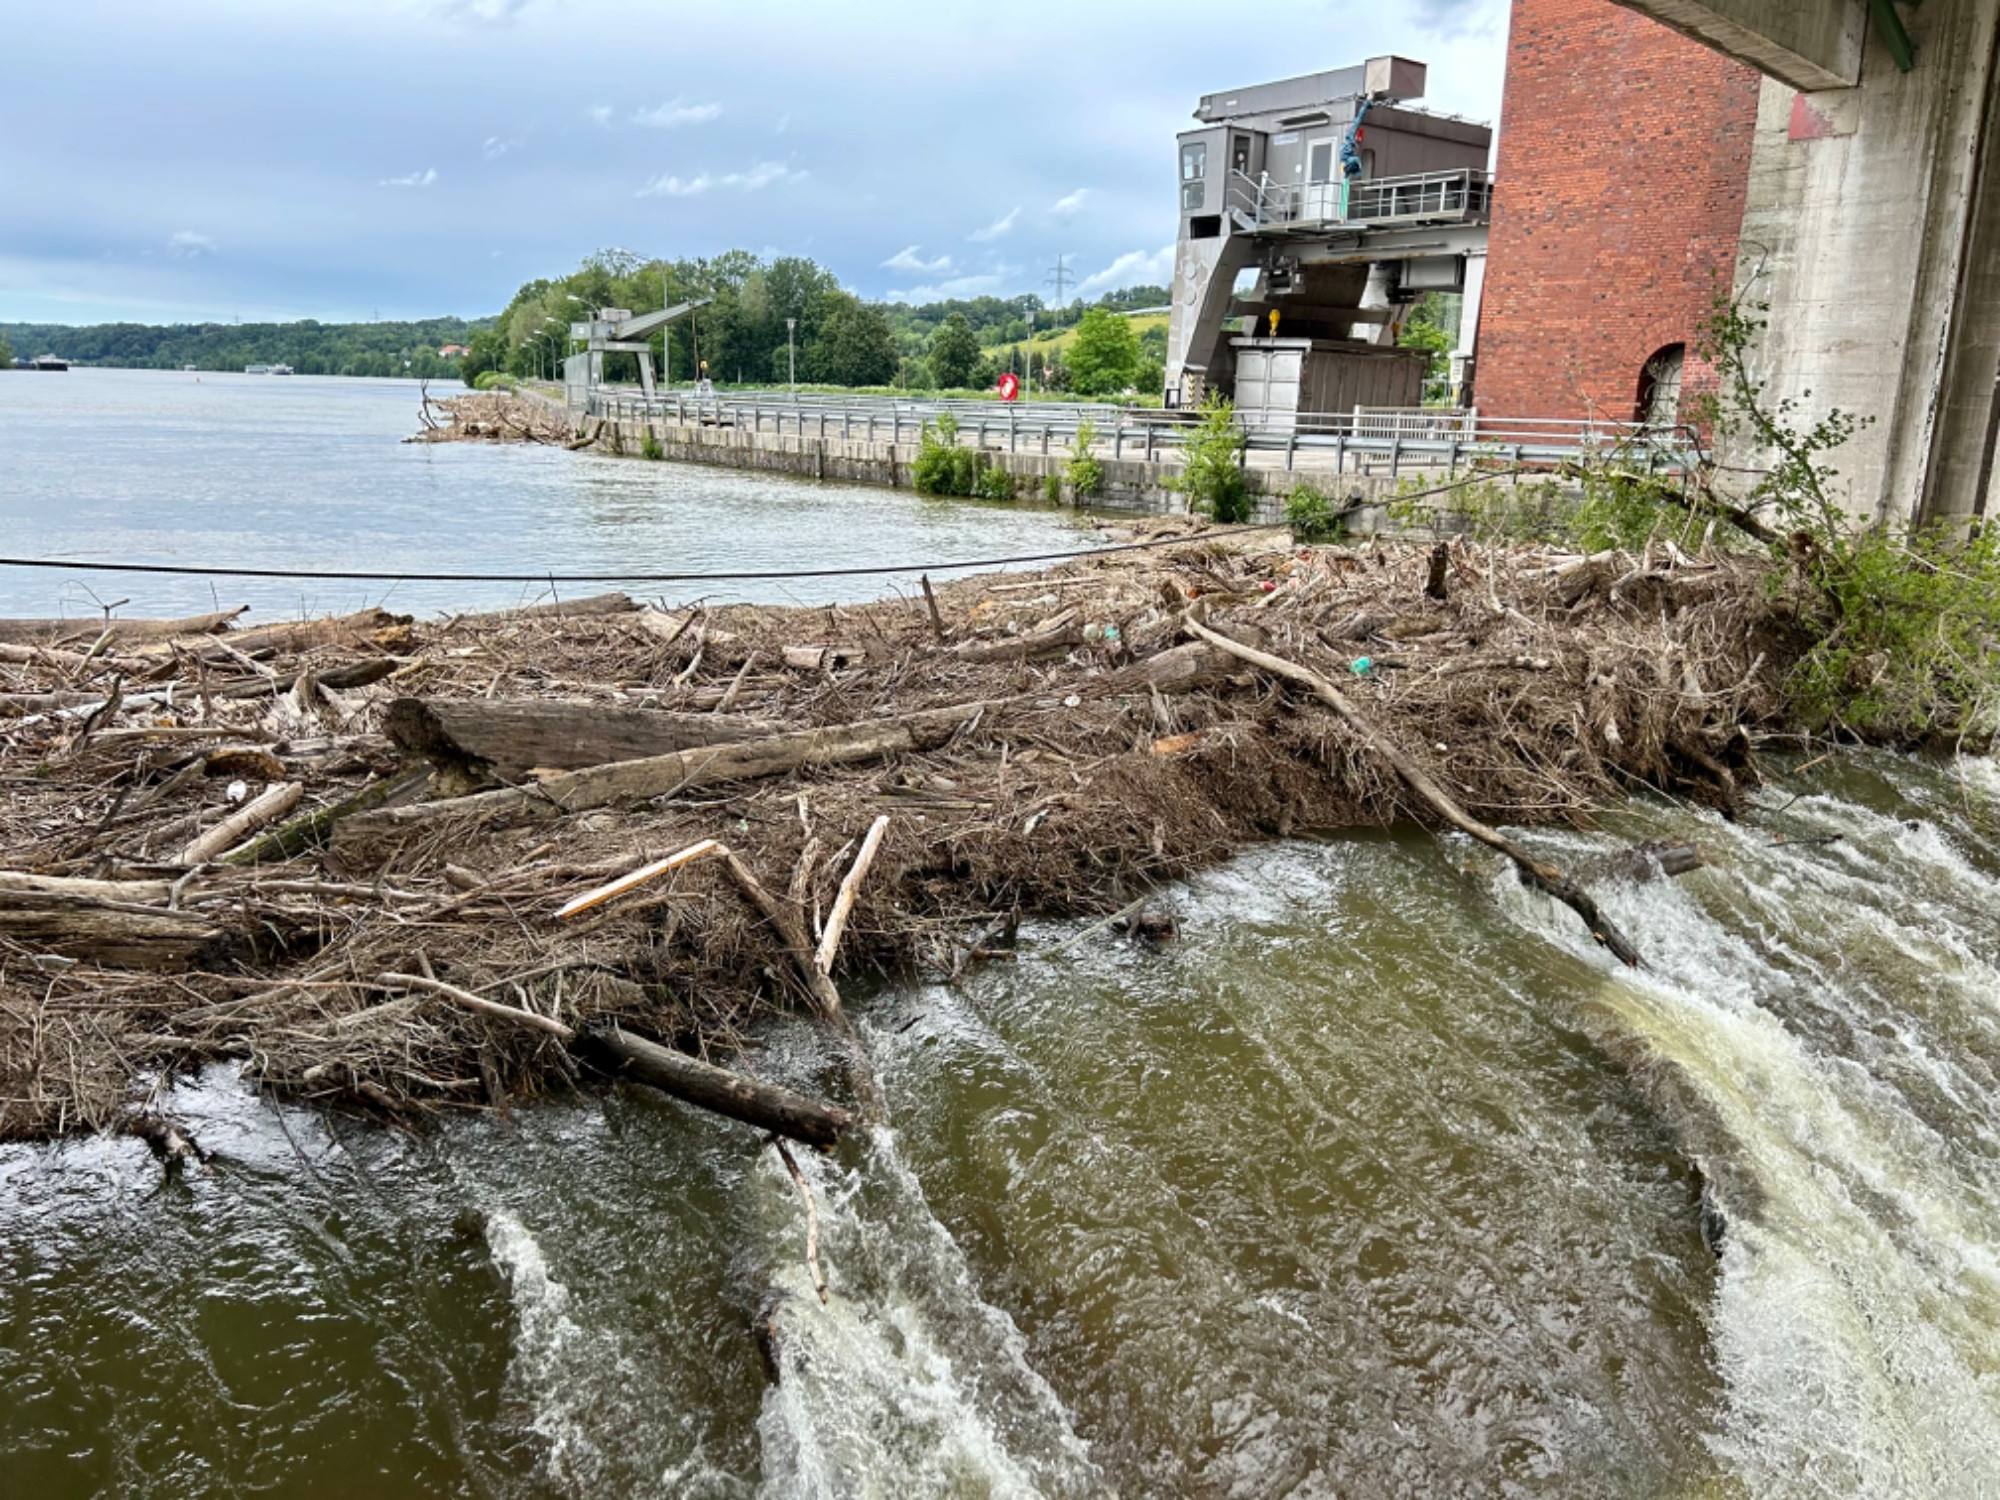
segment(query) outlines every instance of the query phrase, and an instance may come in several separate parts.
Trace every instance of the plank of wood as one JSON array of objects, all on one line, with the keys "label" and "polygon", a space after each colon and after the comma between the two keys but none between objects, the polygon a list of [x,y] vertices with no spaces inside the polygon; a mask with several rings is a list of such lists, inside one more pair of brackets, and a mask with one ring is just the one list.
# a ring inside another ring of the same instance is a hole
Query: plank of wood
[{"label": "plank of wood", "polygon": [[392,701],[385,713],[385,729],[397,746],[446,766],[492,770],[507,779],[517,779],[535,766],[568,770],[765,737],[784,731],[774,722],[593,703],[532,700],[456,700],[406,697]]}]

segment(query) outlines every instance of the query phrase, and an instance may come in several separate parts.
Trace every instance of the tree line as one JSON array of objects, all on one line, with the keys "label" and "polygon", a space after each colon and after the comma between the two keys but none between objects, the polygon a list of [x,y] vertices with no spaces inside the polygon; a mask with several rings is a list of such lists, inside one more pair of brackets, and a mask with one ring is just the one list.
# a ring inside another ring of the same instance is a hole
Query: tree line
[{"label": "tree line", "polygon": [[[1034,295],[953,300],[917,306],[866,301],[841,286],[834,273],[804,257],[763,258],[737,249],[713,257],[655,261],[612,249],[591,255],[572,274],[525,283],[491,327],[475,335],[462,370],[468,383],[489,370],[525,377],[553,372],[568,349],[568,326],[604,306],[641,313],[705,297],[711,303],[652,338],[659,370],[678,383],[706,375],[722,385],[811,384],[854,388],[979,389],[990,387],[1005,369],[1025,370],[1029,313],[1037,333],[1077,324],[1077,337],[1068,354],[1035,348],[1037,383],[1050,389],[1109,395],[1128,388],[1156,394],[1159,381],[1148,368],[1164,357],[1164,333],[1149,349],[1113,309],[1164,305],[1168,294],[1164,287],[1127,288],[1091,303],[1053,309]],[[1085,353],[1081,384],[1071,377],[1077,354],[1091,339],[1092,316],[1121,325],[1095,354]],[[607,379],[636,379],[632,355],[609,355]]]},{"label": "tree line", "polygon": [[468,344],[491,321],[450,318],[343,324],[306,320],[290,323],[206,323],[163,326],[125,323],[78,326],[24,323],[0,323],[0,333],[23,358],[50,351],[75,363],[130,368],[177,369],[190,365],[205,371],[239,371],[249,364],[287,364],[301,374],[438,377],[458,374],[458,360],[440,355],[440,348]]}]

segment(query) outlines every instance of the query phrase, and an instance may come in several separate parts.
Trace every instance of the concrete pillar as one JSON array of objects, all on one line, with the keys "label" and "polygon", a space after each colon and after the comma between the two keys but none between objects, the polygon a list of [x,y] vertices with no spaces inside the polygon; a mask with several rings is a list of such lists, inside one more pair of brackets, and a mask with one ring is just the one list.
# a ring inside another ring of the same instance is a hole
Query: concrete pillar
[{"label": "concrete pillar", "polygon": [[1856,88],[1803,94],[1771,79],[1763,87],[1742,231],[1736,290],[1751,303],[1768,303],[1768,327],[1755,360],[1771,401],[1793,398],[1808,421],[1834,406],[1874,421],[1833,458],[1849,511],[1864,520],[1930,519],[1993,512],[1991,451],[2000,420],[1994,397],[2000,366],[2000,213],[1995,60],[2000,38],[2000,0],[1932,0],[1903,14],[1917,48],[1917,67],[1903,74],[1871,30]]},{"label": "concrete pillar", "polygon": [[1254,262],[1255,246],[1247,235],[1227,235],[1209,239],[1180,241],[1177,250],[1166,374],[1169,389],[1179,387],[1184,373],[1199,372],[1206,387],[1229,395],[1233,390],[1233,368],[1224,327],[1237,275]]},{"label": "concrete pillar", "polygon": [[[1380,311],[1394,309],[1391,294],[1397,284],[1399,269],[1395,263],[1378,261],[1370,264],[1366,284],[1357,306],[1363,311]],[[1350,330],[1351,338],[1378,345],[1394,345],[1400,329],[1401,317],[1385,322],[1355,323]]]}]

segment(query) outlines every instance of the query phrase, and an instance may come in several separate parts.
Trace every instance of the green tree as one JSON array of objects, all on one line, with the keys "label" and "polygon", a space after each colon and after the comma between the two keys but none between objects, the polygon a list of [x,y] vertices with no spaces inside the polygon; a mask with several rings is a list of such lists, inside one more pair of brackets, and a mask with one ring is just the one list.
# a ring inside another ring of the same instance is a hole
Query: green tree
[{"label": "green tree", "polygon": [[980,361],[981,351],[977,336],[964,314],[954,311],[945,318],[930,339],[927,357],[933,383],[940,388],[961,388],[969,385]]},{"label": "green tree", "polygon": [[1141,361],[1139,340],[1127,318],[1096,306],[1085,311],[1067,357],[1073,385],[1078,393],[1088,395],[1111,395],[1132,386],[1137,378]]},{"label": "green tree", "polygon": [[894,337],[883,311],[843,291],[827,296],[818,332],[810,345],[802,351],[801,368],[807,379],[817,382],[849,386],[889,384],[897,372],[898,358]]},{"label": "green tree", "polygon": [[12,345],[4,332],[0,332],[0,369],[12,368],[15,358]]}]

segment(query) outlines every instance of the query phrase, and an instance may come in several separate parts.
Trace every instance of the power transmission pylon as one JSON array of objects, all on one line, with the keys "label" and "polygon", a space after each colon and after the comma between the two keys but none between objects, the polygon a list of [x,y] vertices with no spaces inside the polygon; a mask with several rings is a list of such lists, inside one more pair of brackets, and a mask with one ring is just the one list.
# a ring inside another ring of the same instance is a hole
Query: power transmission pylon
[{"label": "power transmission pylon", "polygon": [[1068,272],[1065,263],[1067,255],[1059,255],[1056,264],[1045,278],[1045,285],[1053,285],[1055,300],[1054,304],[1058,315],[1058,323],[1060,327],[1060,313],[1065,304],[1065,294],[1068,287],[1074,283],[1076,279],[1072,273]]}]

